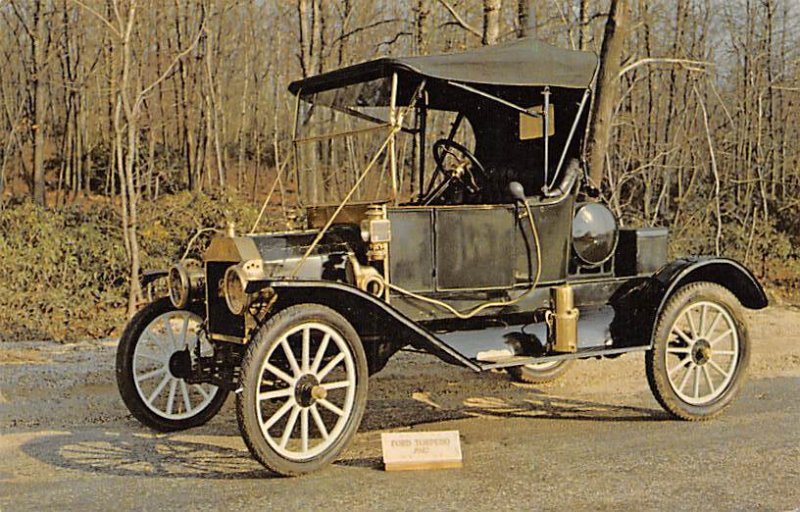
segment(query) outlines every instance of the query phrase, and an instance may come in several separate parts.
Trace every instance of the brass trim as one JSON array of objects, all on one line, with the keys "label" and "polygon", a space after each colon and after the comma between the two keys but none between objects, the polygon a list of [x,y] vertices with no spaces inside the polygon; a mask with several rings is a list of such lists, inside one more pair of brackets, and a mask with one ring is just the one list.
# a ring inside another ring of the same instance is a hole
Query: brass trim
[{"label": "brass trim", "polygon": [[237,337],[223,334],[211,333],[210,336],[211,339],[214,340],[226,342],[230,342],[240,344],[245,344],[245,339]]}]

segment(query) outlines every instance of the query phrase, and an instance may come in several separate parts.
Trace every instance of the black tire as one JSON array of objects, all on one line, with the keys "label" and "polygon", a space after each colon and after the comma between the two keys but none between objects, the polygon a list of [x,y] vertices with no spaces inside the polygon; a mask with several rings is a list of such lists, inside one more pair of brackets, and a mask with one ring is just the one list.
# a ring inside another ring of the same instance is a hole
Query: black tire
[{"label": "black tire", "polygon": [[[696,282],[681,288],[669,298],[657,321],[653,347],[645,355],[646,374],[650,388],[659,404],[674,417],[690,421],[708,420],[718,415],[733,402],[743,385],[750,356],[749,340],[739,301],[729,290],[717,284],[708,282]],[[721,346],[713,347],[714,339],[728,342]],[[721,334],[718,326],[720,317],[725,327]],[[688,394],[683,392],[690,380],[692,384]],[[708,310],[716,313],[715,320],[710,319]],[[699,318],[695,318],[691,311],[698,310]],[[700,396],[701,390],[708,390],[707,394]],[[689,327],[688,334],[681,324]]]},{"label": "black tire", "polygon": [[[150,401],[146,395],[154,393],[157,389],[147,390],[137,385],[135,363],[135,357],[143,352],[137,352],[137,347],[142,343],[146,331],[150,326],[164,325],[163,315],[170,313],[200,315],[193,311],[189,312],[176,310],[167,297],[144,306],[128,323],[121,337],[116,354],[116,376],[117,384],[122,400],[135,418],[147,427],[163,432],[182,430],[198,426],[207,422],[216,415],[224,403],[229,392],[209,385],[188,385],[183,378],[176,377],[168,362],[154,364],[156,370],[163,365],[163,371],[154,377],[163,377],[160,381],[169,378],[169,388],[164,385],[154,400]],[[178,407],[183,407],[183,413],[167,414],[172,408],[161,411],[155,402],[163,400],[164,389],[178,399]],[[186,407],[182,393],[183,389],[187,390],[187,399],[192,403],[191,396],[195,396],[198,408],[195,412]],[[198,389],[205,391],[209,396],[200,395]],[[171,392],[174,380],[175,394]],[[144,380],[139,373],[139,383]],[[149,343],[156,344],[149,336]],[[182,351],[188,358],[188,352]]]},{"label": "black tire", "polygon": [[536,364],[519,366],[508,368],[507,371],[512,379],[518,382],[529,384],[544,384],[552,382],[562,377],[570,368],[574,362],[573,360],[561,360],[552,365],[544,365]]},{"label": "black tire", "polygon": [[[304,304],[289,307],[279,312],[262,326],[251,341],[243,360],[241,372],[241,391],[236,398],[237,419],[242,436],[253,457],[270,470],[282,476],[297,476],[315,471],[329,464],[347,447],[359,427],[366,405],[368,374],[366,355],[358,334],[346,319],[330,308],[314,304]],[[346,386],[322,392],[323,387],[346,383]],[[342,414],[338,414],[327,408],[326,403],[334,405]],[[293,369],[286,351],[288,346],[295,364]],[[264,393],[281,396],[265,398]],[[323,372],[331,365],[335,366],[327,373]],[[316,438],[312,439],[312,429],[316,431]],[[339,375],[339,380],[334,379],[331,374]],[[300,429],[299,438],[294,435]]]}]

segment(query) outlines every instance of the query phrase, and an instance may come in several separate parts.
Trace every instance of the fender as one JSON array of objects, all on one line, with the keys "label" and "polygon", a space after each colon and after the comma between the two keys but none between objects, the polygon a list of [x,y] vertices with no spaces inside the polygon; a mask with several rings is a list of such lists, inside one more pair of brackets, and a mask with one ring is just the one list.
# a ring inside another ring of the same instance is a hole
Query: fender
[{"label": "fender", "polygon": [[153,270],[146,270],[140,274],[140,281],[142,288],[146,288],[149,284],[168,275],[169,271],[162,269],[157,269]]},{"label": "fender", "polygon": [[628,346],[646,342],[651,349],[655,340],[653,339],[656,323],[668,300],[679,288],[693,282],[704,281],[719,284],[733,293],[744,307],[751,309],[762,309],[768,305],[768,299],[761,285],[748,269],[735,260],[725,258],[707,257],[696,257],[675,260],[663,267],[642,284],[622,291],[619,296],[612,299],[612,303],[619,316],[612,325],[612,335]]},{"label": "fender", "polygon": [[750,271],[737,261],[727,258],[700,257],[680,259],[675,261],[662,268],[653,276],[661,285],[665,291],[658,309],[660,313],[669,297],[680,287],[695,281],[706,281],[718,284],[728,289],[735,295],[742,305],[750,309],[764,309],[768,304],[768,300],[763,288]]},{"label": "fender", "polygon": [[318,303],[334,309],[350,321],[361,335],[382,335],[403,345],[410,344],[417,348],[425,350],[448,363],[469,368],[477,372],[482,370],[479,365],[455,351],[426,329],[408,318],[400,312],[379,298],[348,284],[330,281],[317,281],[288,280],[265,283],[277,293],[278,298],[276,307],[280,308],[299,303]]}]

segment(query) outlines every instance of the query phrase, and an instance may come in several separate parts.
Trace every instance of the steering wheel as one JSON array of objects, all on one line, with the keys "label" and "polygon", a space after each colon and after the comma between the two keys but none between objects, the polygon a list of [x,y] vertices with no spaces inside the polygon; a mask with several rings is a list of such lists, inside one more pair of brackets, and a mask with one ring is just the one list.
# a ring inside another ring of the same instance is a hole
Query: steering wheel
[{"label": "steering wheel", "polygon": [[[486,169],[467,148],[449,139],[440,139],[433,144],[433,155],[437,166],[432,177],[428,191],[422,200],[423,204],[428,204],[440,196],[452,184],[456,184],[462,188],[469,194],[473,195],[478,193],[487,181]],[[443,181],[432,191],[431,188],[439,171],[444,177]]]}]

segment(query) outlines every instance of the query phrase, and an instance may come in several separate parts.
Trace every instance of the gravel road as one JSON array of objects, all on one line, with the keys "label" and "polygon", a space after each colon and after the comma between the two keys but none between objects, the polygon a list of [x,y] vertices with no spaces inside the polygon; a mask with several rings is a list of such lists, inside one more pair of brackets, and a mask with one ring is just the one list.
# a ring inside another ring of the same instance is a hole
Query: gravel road
[{"label": "gravel road", "polygon": [[[0,511],[60,509],[73,510],[145,510],[189,508],[193,510],[301,510],[325,508],[331,510],[496,510],[609,509],[800,510],[800,308],[780,307],[750,315],[753,352],[748,383],[738,401],[720,419],[702,424],[672,421],[659,408],[647,387],[641,353],[610,360],[578,362],[564,379],[548,386],[525,386],[511,383],[502,372],[478,375],[418,354],[400,354],[370,382],[368,409],[355,443],[335,465],[317,474],[295,479],[273,478],[251,459],[239,436],[230,400],[218,417],[203,427],[170,435],[153,434],[129,417],[113,385],[114,341],[60,345],[48,343],[0,343]],[[385,473],[380,458],[380,432],[414,430],[459,430],[465,468],[454,470]]]}]

